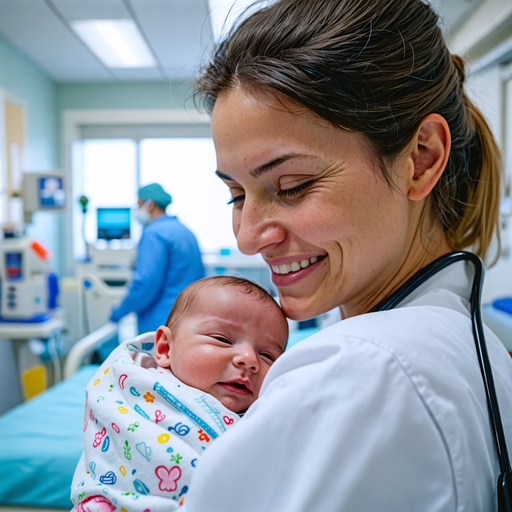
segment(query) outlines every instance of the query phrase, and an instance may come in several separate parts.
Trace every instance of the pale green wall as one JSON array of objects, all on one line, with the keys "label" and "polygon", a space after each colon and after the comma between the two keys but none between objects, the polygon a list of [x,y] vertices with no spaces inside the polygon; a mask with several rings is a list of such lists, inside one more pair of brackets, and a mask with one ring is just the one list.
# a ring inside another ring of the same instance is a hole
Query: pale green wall
[{"label": "pale green wall", "polygon": [[57,144],[56,87],[43,71],[25,56],[16,50],[0,37],[0,87],[7,91],[25,104],[27,115],[27,143],[25,161],[27,168],[51,168],[56,164]]},{"label": "pale green wall", "polygon": [[[47,170],[57,167],[58,138],[56,92],[55,84],[38,66],[0,37],[0,87],[25,105],[27,126],[26,127],[25,170]],[[56,270],[60,270],[60,249],[59,222],[55,215],[46,212],[34,214],[34,222],[28,229],[28,233],[34,236],[50,248],[54,256],[53,264]]]},{"label": "pale green wall", "polygon": [[189,105],[192,97],[190,84],[186,82],[168,81],[164,82],[97,83],[85,84],[57,84],[57,107],[60,113],[65,110],[82,109],[154,109],[158,108],[167,109],[183,108],[185,102]]}]

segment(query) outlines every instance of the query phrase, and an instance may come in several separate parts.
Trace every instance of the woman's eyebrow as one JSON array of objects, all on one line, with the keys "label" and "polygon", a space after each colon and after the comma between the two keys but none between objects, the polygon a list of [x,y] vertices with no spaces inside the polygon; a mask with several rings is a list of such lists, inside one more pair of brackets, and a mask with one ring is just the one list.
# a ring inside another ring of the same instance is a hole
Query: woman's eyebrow
[{"label": "woman's eyebrow", "polygon": [[258,177],[263,174],[272,170],[286,161],[292,158],[311,156],[307,155],[292,153],[290,154],[286,154],[272,160],[258,167],[249,173],[254,177]]},{"label": "woman's eyebrow", "polygon": [[[278,166],[287,161],[293,158],[307,158],[313,156],[306,154],[301,154],[291,153],[283,155],[268,162],[259,166],[249,173],[254,177],[258,177],[267,172],[269,172]],[[226,181],[237,181],[232,178],[218,170],[215,173],[217,176]]]}]

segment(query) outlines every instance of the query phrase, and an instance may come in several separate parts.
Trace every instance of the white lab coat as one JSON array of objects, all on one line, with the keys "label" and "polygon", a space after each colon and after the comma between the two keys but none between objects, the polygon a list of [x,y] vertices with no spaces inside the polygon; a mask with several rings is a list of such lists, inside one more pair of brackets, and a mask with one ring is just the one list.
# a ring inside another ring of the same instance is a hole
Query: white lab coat
[{"label": "white lab coat", "polygon": [[[186,512],[345,512],[496,511],[496,484],[499,468],[490,428],[484,391],[473,340],[468,300],[473,273],[472,264],[460,262],[447,268],[425,283],[395,310],[364,315],[345,320],[299,343],[277,361],[267,375],[258,400],[234,429],[222,436],[201,458],[185,503]],[[486,337],[509,447],[512,453],[512,361],[496,336],[486,328]]]}]

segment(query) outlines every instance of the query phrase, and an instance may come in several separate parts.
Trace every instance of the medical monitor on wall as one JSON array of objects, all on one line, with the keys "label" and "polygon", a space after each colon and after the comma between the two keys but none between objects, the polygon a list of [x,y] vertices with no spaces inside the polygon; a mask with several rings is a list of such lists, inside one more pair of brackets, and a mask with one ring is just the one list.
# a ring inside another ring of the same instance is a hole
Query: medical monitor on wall
[{"label": "medical monitor on wall", "polygon": [[66,210],[66,175],[61,171],[49,171],[44,173],[34,172],[24,172],[22,190],[24,212],[30,214],[40,211],[50,211],[56,213],[64,213]]},{"label": "medical monitor on wall", "polygon": [[123,239],[130,239],[130,208],[97,208],[97,238],[106,240]]},{"label": "medical monitor on wall", "polygon": [[65,200],[66,196],[64,186],[64,182],[63,177],[49,176],[38,177],[38,193],[39,205],[41,208],[58,209],[65,207]]}]

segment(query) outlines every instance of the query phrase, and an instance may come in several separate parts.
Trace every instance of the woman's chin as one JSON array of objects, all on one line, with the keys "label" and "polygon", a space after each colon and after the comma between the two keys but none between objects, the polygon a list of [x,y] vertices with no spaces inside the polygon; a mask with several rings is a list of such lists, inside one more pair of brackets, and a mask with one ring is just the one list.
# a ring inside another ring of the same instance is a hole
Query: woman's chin
[{"label": "woman's chin", "polygon": [[306,298],[302,299],[288,297],[280,295],[280,304],[285,314],[290,320],[301,321],[309,320],[327,312],[329,309],[322,308],[322,305],[318,303],[315,304]]}]

